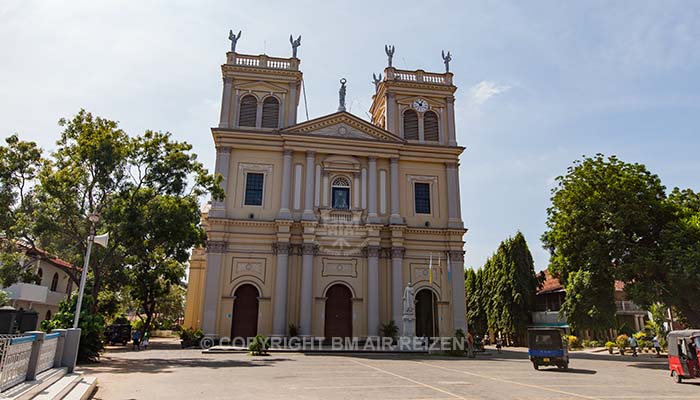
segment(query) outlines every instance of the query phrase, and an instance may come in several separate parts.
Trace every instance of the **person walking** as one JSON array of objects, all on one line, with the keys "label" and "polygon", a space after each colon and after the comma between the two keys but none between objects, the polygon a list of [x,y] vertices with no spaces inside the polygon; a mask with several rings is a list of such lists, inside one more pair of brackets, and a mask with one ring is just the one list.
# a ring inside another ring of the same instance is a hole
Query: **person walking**
[{"label": "person walking", "polygon": [[145,334],[144,332],[144,336],[142,341],[141,344],[143,346],[144,350],[148,350],[149,340],[149,336],[147,331]]},{"label": "person walking", "polygon": [[655,335],[652,340],[653,341],[653,345],[657,355],[659,358],[661,355],[661,349],[658,337],[658,335]]},{"label": "person walking", "polygon": [[501,337],[500,336],[496,338],[496,348],[498,353],[501,353],[502,345],[503,341]]},{"label": "person walking", "polygon": [[633,352],[632,356],[634,357],[638,357],[637,349],[638,345],[636,338],[632,335],[629,339],[628,342]]},{"label": "person walking", "polygon": [[140,350],[140,333],[138,330],[134,330],[132,333],[132,338],[133,344],[132,349],[135,350]]}]

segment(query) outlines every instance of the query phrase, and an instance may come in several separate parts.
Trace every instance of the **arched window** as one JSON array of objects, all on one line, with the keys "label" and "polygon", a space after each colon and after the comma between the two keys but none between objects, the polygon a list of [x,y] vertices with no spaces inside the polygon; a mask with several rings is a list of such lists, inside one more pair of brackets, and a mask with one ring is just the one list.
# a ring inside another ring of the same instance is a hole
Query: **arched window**
[{"label": "arched window", "polygon": [[256,127],[257,111],[257,98],[252,95],[247,95],[242,98],[240,103],[238,125],[242,127]]},{"label": "arched window", "polygon": [[439,132],[438,117],[436,113],[432,111],[427,111],[424,115],[423,119],[424,129],[424,137],[425,141],[439,141]]},{"label": "arched window", "polygon": [[274,97],[271,96],[266,98],[263,102],[262,115],[262,122],[261,126],[264,128],[277,128],[279,119],[279,101]]},{"label": "arched window", "polygon": [[52,316],[52,314],[50,310],[47,310],[45,317],[45,320],[50,320]]},{"label": "arched window", "polygon": [[338,209],[345,210],[349,209],[350,181],[345,177],[340,176],[334,179],[332,183],[332,209]]},{"label": "arched window", "polygon": [[52,282],[50,288],[51,291],[56,291],[59,279],[59,277],[58,273],[54,273],[52,280]]},{"label": "arched window", "polygon": [[418,125],[418,116],[416,111],[408,109],[403,114],[403,127],[404,139],[409,140],[419,140]]}]

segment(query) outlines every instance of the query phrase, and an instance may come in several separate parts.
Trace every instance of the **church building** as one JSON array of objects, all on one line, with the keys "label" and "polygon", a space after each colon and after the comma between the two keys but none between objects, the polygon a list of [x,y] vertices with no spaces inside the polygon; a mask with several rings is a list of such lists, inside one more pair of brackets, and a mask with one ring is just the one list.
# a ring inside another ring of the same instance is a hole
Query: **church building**
[{"label": "church building", "polygon": [[301,40],[292,41],[292,58],[240,54],[235,51],[236,36],[232,35],[232,47],[222,68],[223,92],[219,125],[211,129],[216,149],[216,173],[222,175],[225,200],[212,202],[202,215],[208,239],[206,248],[192,251],[184,326],[203,329],[204,334],[215,337],[287,336],[293,333],[309,338],[380,336],[382,326],[392,321],[401,329],[403,291],[410,283],[415,291],[416,336],[452,336],[458,328],[466,332],[463,251],[464,224],[461,217],[458,159],[464,149],[456,143],[453,74],[449,72],[450,55],[444,56],[445,73],[398,69],[392,66],[394,47],[387,46],[388,65],[376,80],[369,121],[345,111],[345,80],[341,80],[338,111],[309,121],[299,117],[303,73],[296,52]]}]

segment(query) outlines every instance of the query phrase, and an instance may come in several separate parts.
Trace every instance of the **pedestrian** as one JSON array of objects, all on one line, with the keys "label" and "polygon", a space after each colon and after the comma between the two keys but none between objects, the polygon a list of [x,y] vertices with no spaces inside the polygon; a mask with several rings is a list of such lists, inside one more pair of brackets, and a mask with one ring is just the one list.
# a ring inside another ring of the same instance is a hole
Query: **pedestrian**
[{"label": "pedestrian", "polygon": [[474,358],[474,338],[469,330],[468,332],[467,330],[467,348],[468,358]]},{"label": "pedestrian", "polygon": [[500,336],[496,338],[496,348],[499,354],[500,353],[501,353],[502,346],[502,342],[503,342],[501,337]]},{"label": "pedestrian", "polygon": [[638,344],[636,339],[633,335],[629,338],[628,342],[633,352],[632,356],[634,357],[638,357],[637,350]]},{"label": "pedestrian", "polygon": [[490,345],[490,340],[489,335],[487,332],[484,336],[483,341],[484,345]]},{"label": "pedestrian", "polygon": [[149,339],[148,332],[146,332],[145,334],[144,332],[144,337],[141,343],[145,351],[146,350],[148,349],[149,342]]},{"label": "pedestrian", "polygon": [[661,354],[661,349],[658,337],[658,335],[657,335],[652,338],[654,348],[657,354],[657,356],[660,356]]},{"label": "pedestrian", "polygon": [[140,333],[138,330],[134,330],[132,333],[132,338],[133,344],[132,349],[135,350],[140,350]]}]

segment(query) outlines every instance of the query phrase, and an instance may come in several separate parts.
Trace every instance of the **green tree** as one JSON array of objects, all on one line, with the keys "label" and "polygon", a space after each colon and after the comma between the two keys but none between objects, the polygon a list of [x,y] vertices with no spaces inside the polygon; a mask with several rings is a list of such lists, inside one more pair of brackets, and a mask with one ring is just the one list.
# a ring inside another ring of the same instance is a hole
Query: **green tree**
[{"label": "green tree", "polygon": [[524,343],[527,333],[527,327],[531,322],[531,313],[535,307],[535,297],[537,289],[541,283],[539,277],[535,272],[533,260],[523,234],[519,232],[513,237],[507,239],[500,244],[496,252],[486,263],[484,267],[483,295],[486,299],[486,309],[488,326],[492,329],[499,331],[507,337],[510,342]]},{"label": "green tree", "polygon": [[[86,295],[83,299],[80,315],[79,326],[81,330],[80,346],[78,352],[78,362],[94,362],[98,360],[102,351],[104,350],[104,344],[103,340],[105,321],[102,315],[91,311],[94,301],[91,295]],[[73,293],[69,298],[62,301],[59,305],[59,311],[49,320],[42,321],[41,329],[47,332],[57,329],[63,329],[72,328],[77,304],[77,294]]]},{"label": "green tree", "polygon": [[578,327],[610,328],[614,326],[615,305],[613,299],[615,278],[647,270],[658,248],[661,232],[668,220],[669,214],[665,205],[665,189],[656,175],[650,173],[643,165],[625,163],[613,156],[608,158],[600,155],[574,162],[565,175],[557,178],[557,185],[552,192],[552,206],[548,208],[547,231],[541,236],[545,247],[550,253],[550,272],[560,278],[567,288],[567,298],[564,308],[569,322]]},{"label": "green tree", "polygon": [[477,335],[483,335],[487,329],[487,323],[485,305],[485,301],[482,284],[483,272],[482,268],[476,271],[470,268],[465,271],[465,286],[467,305],[467,313],[468,325],[471,332]]}]

